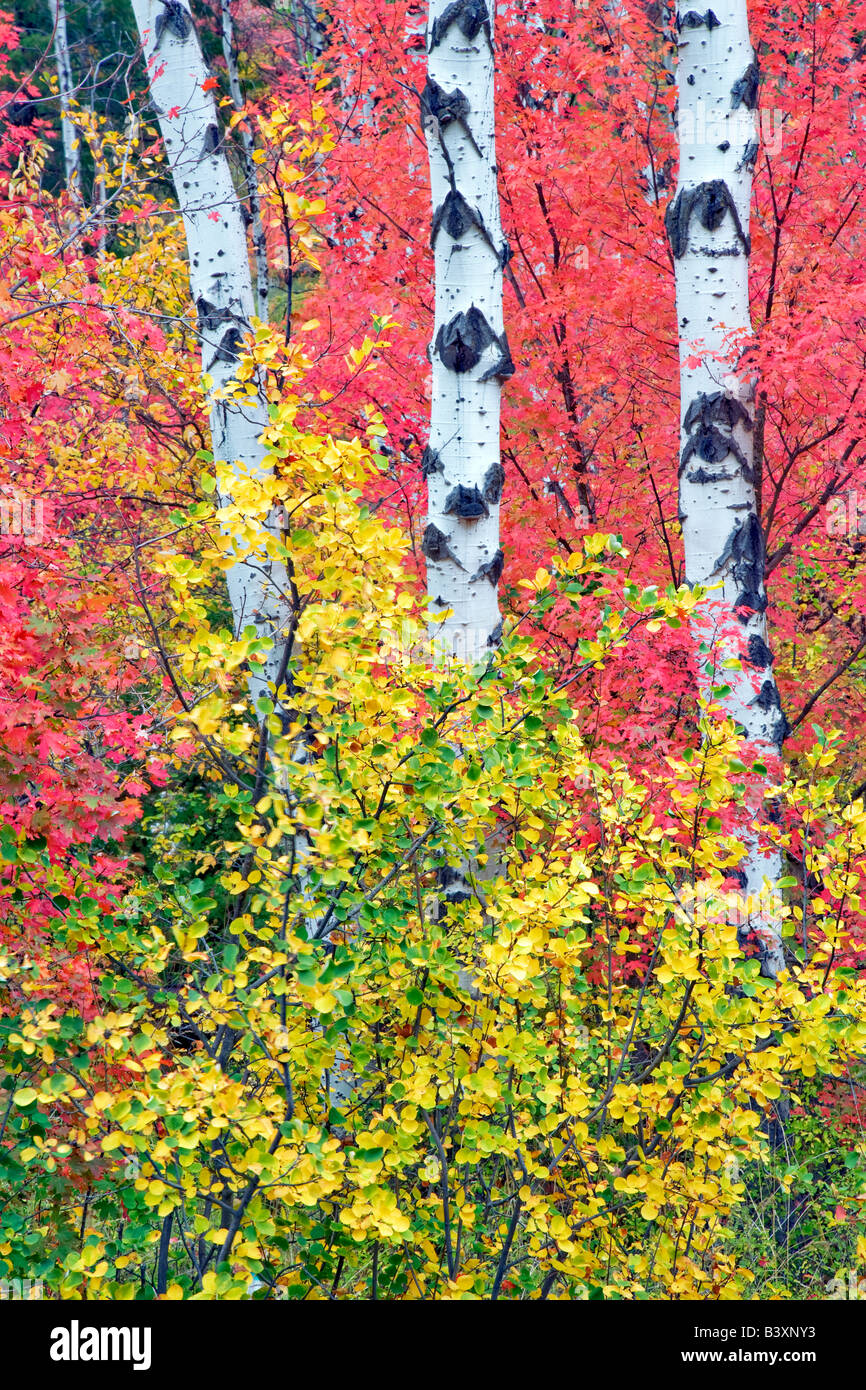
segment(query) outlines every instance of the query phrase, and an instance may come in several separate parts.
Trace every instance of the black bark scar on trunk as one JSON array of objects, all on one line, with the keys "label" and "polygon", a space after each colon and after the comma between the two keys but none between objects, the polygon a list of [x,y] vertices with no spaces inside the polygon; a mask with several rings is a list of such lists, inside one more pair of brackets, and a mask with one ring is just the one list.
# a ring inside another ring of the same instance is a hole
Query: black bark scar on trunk
[{"label": "black bark scar on trunk", "polygon": [[504,563],[504,553],[500,548],[490,561],[480,566],[478,570],[472,577],[472,581],[484,578],[488,579],[492,586],[496,587],[503,571]]},{"label": "black bark scar on trunk", "polygon": [[749,638],[746,659],[750,665],[758,669],[765,669],[772,665],[774,659],[769,648],[761,636],[753,633]]},{"label": "black bark scar on trunk", "polygon": [[432,52],[442,41],[451,27],[456,24],[466,39],[472,42],[483,32],[492,50],[492,34],[488,10],[485,0],[454,0],[433,23],[428,50]]},{"label": "black bark scar on trunk", "polygon": [[780,695],[774,680],[770,678],[762,683],[760,690],[750,705],[766,713],[777,711],[770,736],[772,741],[781,749],[784,741],[792,729],[782,709]]},{"label": "black bark scar on trunk", "polygon": [[463,484],[459,484],[447,494],[443,510],[444,515],[452,515],[464,520],[477,520],[483,517],[489,517],[489,510],[479,490],[476,486],[469,487]]},{"label": "black bark scar on trunk", "polygon": [[473,892],[468,888],[465,876],[458,871],[453,870],[449,865],[439,870],[439,885],[448,904],[460,904],[472,900]]},{"label": "black bark scar on trunk", "polygon": [[230,363],[238,360],[243,343],[243,333],[238,320],[231,309],[218,307],[200,295],[196,302],[200,331],[202,339],[211,339],[218,336],[218,345],[214,354],[205,368],[207,372],[217,361]]},{"label": "black bark scar on trunk", "polygon": [[211,365],[219,361],[229,363],[238,361],[243,347],[243,336],[236,326],[232,326],[225,332],[220,340],[217,351],[212,360]]},{"label": "black bark scar on trunk", "polygon": [[460,569],[465,569],[449,545],[448,537],[432,523],[426,527],[423,535],[421,549],[426,558],[441,563],[449,559],[455,563]]},{"label": "black bark scar on trunk", "polygon": [[764,712],[774,709],[781,709],[781,703],[779,694],[774,681],[768,678],[762,684],[759,692],[750,703]]},{"label": "black bark scar on trunk", "polygon": [[690,483],[701,485],[715,484],[733,480],[737,477],[737,473],[731,473],[726,471],[716,474],[708,473],[703,467],[699,467],[698,469],[688,474],[687,478]]},{"label": "black bark scar on trunk", "polygon": [[184,7],[176,0],[160,0],[164,7],[164,13],[157,15],[154,23],[155,41],[155,48],[159,47],[163,33],[168,30],[181,40],[185,40],[190,34],[192,27],[191,19]]},{"label": "black bark scar on trunk", "polygon": [[702,226],[708,231],[716,231],[729,211],[734,221],[736,233],[747,255],[751,252],[750,238],[744,234],[737,209],[732,196],[724,180],[717,179],[700,184],[694,188],[681,190],[674,201],[668,205],[665,214],[665,226],[674,258],[680,259],[688,250],[690,225],[693,216],[697,215]]},{"label": "black bark scar on trunk", "polygon": [[679,32],[685,29],[695,29],[706,26],[710,30],[720,26],[720,22],[712,10],[708,9],[703,16],[697,11],[690,11],[682,16],[677,16],[676,24]]},{"label": "black bark scar on trunk", "polygon": [[[730,453],[735,457],[747,481],[752,481],[752,471],[746,458],[733,435],[733,428],[741,423],[748,432],[753,428],[752,417],[740,401],[720,391],[710,394],[700,393],[689,405],[684,421],[684,428],[690,435],[683,450],[679,471],[681,475],[695,454],[707,464],[721,463]],[[709,475],[699,468],[688,480],[701,483],[718,482],[730,479],[732,475],[728,473]]]},{"label": "black bark scar on trunk", "polygon": [[482,492],[486,501],[495,505],[500,501],[505,480],[505,471],[500,461],[496,460],[487,470],[482,481]]},{"label": "black bark scar on trunk", "polygon": [[220,133],[217,124],[209,124],[206,129],[201,156],[203,158],[218,154],[220,149]]},{"label": "black bark scar on trunk", "polygon": [[514,368],[505,334],[497,335],[489,324],[481,310],[473,305],[466,313],[460,312],[446,324],[440,326],[433,346],[444,366],[457,373],[465,373],[474,369],[480,362],[485,352],[493,345],[499,349],[499,357],[483,375],[480,380],[484,381],[495,377],[502,379],[513,374]]},{"label": "black bark scar on trunk", "polygon": [[466,119],[470,109],[468,100],[459,88],[448,94],[428,76],[426,85],[420,96],[421,121],[426,134],[437,142],[448,172],[450,189],[439,208],[435,210],[431,229],[430,246],[434,247],[440,227],[444,226],[453,240],[457,240],[473,226],[477,228],[497,258],[503,270],[513,255],[509,243],[504,239],[499,247],[495,246],[478,207],[472,207],[458,189],[455,165],[443,135],[443,130],[451,123],[458,122],[478,155],[483,157]]},{"label": "black bark scar on trunk", "polygon": [[465,373],[477,366],[487,348],[497,341],[497,336],[491,328],[482,312],[473,305],[466,313],[460,312],[439,329],[435,342],[435,348],[445,366],[458,373]]},{"label": "black bark scar on trunk", "polygon": [[501,382],[514,374],[515,369],[506,335],[504,331],[497,339],[500,355],[498,361],[484,372],[480,380],[485,381],[495,378]]},{"label": "black bark scar on trunk", "polygon": [[750,110],[756,109],[758,100],[758,90],[760,78],[760,73],[757,61],[753,60],[742,75],[733,85],[731,90],[732,102],[732,109],[737,109],[741,104]]},{"label": "black bark scar on trunk", "polygon": [[430,117],[437,119],[441,130],[453,123],[459,124],[476,152],[481,158],[482,153],[475,140],[468,122],[468,117],[471,109],[469,100],[459,87],[448,93],[428,75],[425,86],[420,95],[422,125]]},{"label": "black bark scar on trunk", "polygon": [[196,307],[200,328],[203,333],[212,333],[216,331],[227,321],[234,319],[231,309],[218,307],[200,295],[196,301]]},{"label": "black bark scar on trunk", "polygon": [[421,464],[422,476],[426,478],[435,473],[444,471],[444,467],[439,453],[429,445],[426,445],[422,455]]},{"label": "black bark scar on trunk", "polygon": [[[761,613],[767,609],[767,601],[764,590],[765,543],[761,525],[756,515],[752,515],[736,525],[728,537],[723,552],[716,561],[713,572],[718,573],[730,560],[732,575],[740,590],[734,605],[737,610],[745,608]],[[740,622],[748,622],[750,618],[740,616]]]},{"label": "black bark scar on trunk", "polygon": [[457,241],[473,226],[479,231],[496,256],[500,259],[500,249],[495,246],[479,210],[470,206],[462,194],[457,189],[451,189],[433,216],[430,241],[431,247],[435,246],[437,235],[443,227],[452,239]]}]

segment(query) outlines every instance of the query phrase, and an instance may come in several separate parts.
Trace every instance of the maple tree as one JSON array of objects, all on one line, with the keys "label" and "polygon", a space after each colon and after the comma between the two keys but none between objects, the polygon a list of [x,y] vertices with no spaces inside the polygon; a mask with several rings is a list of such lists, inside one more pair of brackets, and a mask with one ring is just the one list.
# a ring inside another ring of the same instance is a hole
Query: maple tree
[{"label": "maple tree", "polygon": [[[864,1255],[861,1095],[866,1034],[863,909],[866,836],[859,712],[865,642],[859,568],[862,404],[863,4],[748,6],[760,146],[722,152],[711,106],[683,56],[702,16],[664,5],[504,4],[488,36],[483,6],[347,0],[333,17],[299,6],[136,4],[121,17],[128,46],[120,102],[85,99],[102,35],[82,49],[71,4],[65,77],[28,62],[12,17],[0,19],[0,427],[2,431],[0,867],[0,1269],[68,1299],[726,1299],[813,1296]],[[766,616],[728,623],[721,656],[698,648],[722,594],[693,562],[679,474],[736,460],[751,479],[745,503],[763,535]],[[739,317],[719,317],[704,340],[678,320],[676,278],[696,225],[722,223],[739,267]],[[772,677],[791,729],[768,751],[736,701]],[[428,660],[453,617],[483,632],[483,660]],[[756,383],[739,414],[707,404],[720,371]],[[803,1186],[830,1118],[841,1138],[813,1198]],[[684,193],[737,178],[743,203],[683,204]],[[755,916],[773,921],[775,968],[768,972]],[[678,145],[709,162],[693,180],[677,164]],[[758,815],[764,866],[746,875]],[[704,405],[684,391],[679,436],[680,358]]]}]

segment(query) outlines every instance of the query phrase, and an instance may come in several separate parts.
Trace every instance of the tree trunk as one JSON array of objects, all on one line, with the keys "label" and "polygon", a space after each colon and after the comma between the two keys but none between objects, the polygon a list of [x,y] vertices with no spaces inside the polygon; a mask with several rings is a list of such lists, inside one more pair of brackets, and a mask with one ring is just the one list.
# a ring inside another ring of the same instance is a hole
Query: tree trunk
[{"label": "tree trunk", "polygon": [[307,0],[282,0],[276,7],[289,15],[289,22],[295,41],[296,56],[300,66],[309,67],[324,51],[326,36],[326,24],[320,19],[318,5]]},{"label": "tree trunk", "polygon": [[[748,742],[747,755],[777,763],[788,727],[781,708],[767,641],[764,538],[756,501],[753,461],[755,380],[737,359],[729,335],[750,333],[748,286],[750,205],[753,170],[758,150],[755,116],[759,73],[749,34],[746,0],[714,0],[712,9],[698,11],[682,0],[677,10],[679,178],[676,197],[666,210],[666,227],[675,263],[681,378],[680,518],[683,530],[687,580],[692,584],[716,585],[693,628],[702,693],[728,685],[731,693],[718,700],[727,715],[739,723]],[[774,977],[785,967],[780,937],[764,884],[775,885],[782,874],[780,855],[766,846],[752,822],[766,813],[761,804],[767,781],[745,775],[744,825],[739,832],[748,850],[741,868],[742,892],[763,902],[749,909],[739,932],[758,941],[764,973]],[[742,669],[725,668],[722,663],[741,657]]]},{"label": "tree trunk", "polygon": [[63,145],[66,185],[70,196],[79,203],[82,197],[81,156],[80,143],[77,130],[71,116],[71,101],[74,85],[69,52],[65,0],[50,0],[53,23],[53,37],[59,88],[61,133]]},{"label": "tree trunk", "polygon": [[[203,85],[209,78],[187,4],[132,0],[147,65],[151,89],[186,231],[192,292],[198,312],[203,368],[217,388],[229,386],[235,377],[242,335],[249,330],[254,296],[241,206],[221,140],[213,98]],[[290,610],[284,568],[257,551],[233,565],[226,575],[236,632],[253,623],[259,634],[274,640],[268,663],[249,677],[249,689],[253,701],[268,693],[267,682],[280,686],[286,678],[284,633]],[[213,457],[236,467],[237,476],[263,477],[266,473],[261,437],[267,423],[267,403],[261,385],[253,405],[214,400],[210,417]],[[348,1106],[354,1091],[354,1077],[344,1067],[345,1055],[338,1051],[334,1072],[323,1076],[323,1087],[337,1105]],[[304,833],[295,837],[295,852],[303,895],[303,862],[310,846]],[[270,531],[279,533],[279,510],[268,521]],[[306,923],[311,934],[318,935],[318,922],[312,917]],[[272,766],[278,783],[282,780],[280,766]],[[223,494],[221,504],[228,505],[232,498]]]},{"label": "tree trunk", "polygon": [[[253,157],[254,145],[252,133],[245,121],[238,126],[243,155],[243,165],[251,223],[252,239],[256,265],[255,303],[257,316],[265,323],[268,319],[269,276],[266,237],[262,219],[257,166]],[[240,80],[230,0],[221,0],[222,44],[228,75],[233,108],[237,112],[243,111],[245,103]]]},{"label": "tree trunk", "polygon": [[[236,375],[243,335],[249,330],[254,301],[243,215],[222,142],[214,99],[205,85],[209,77],[187,3],[158,0],[133,0],[133,8],[143,48],[150,86],[186,232],[192,293],[198,314],[203,370],[213,381],[216,390],[230,386]],[[252,623],[260,636],[269,636],[274,642],[268,661],[251,675],[249,686],[253,701],[268,693],[266,685],[280,674],[282,653],[280,630],[286,623],[285,577],[281,566],[259,552],[238,559],[226,574],[236,633]],[[261,437],[267,423],[267,405],[262,386],[252,383],[243,403],[216,399],[211,403],[210,422],[214,460],[230,464],[239,476],[263,477],[266,473]],[[279,531],[276,514],[268,522],[273,535]],[[221,494],[221,505],[228,505],[231,497]]]},{"label": "tree trunk", "polygon": [[431,430],[423,465],[428,487],[428,513],[422,548],[426,558],[428,590],[435,610],[451,609],[453,615],[435,627],[438,654],[476,661],[497,644],[501,628],[497,591],[504,558],[499,547],[499,507],[504,478],[500,455],[500,398],[502,381],[514,371],[503,327],[502,272],[509,253],[501,231],[495,151],[493,15],[483,0],[431,0],[427,33],[428,73],[420,104],[429,153],[433,211],[432,238],[435,260],[435,324],[430,354],[432,365]]}]

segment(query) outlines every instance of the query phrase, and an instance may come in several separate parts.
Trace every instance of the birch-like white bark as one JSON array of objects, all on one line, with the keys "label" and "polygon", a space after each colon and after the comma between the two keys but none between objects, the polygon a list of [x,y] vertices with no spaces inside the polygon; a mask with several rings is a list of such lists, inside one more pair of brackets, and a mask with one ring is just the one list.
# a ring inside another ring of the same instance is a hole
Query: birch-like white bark
[{"label": "birch-like white bark", "polygon": [[106,255],[105,234],[105,211],[107,195],[107,188],[105,175],[106,163],[104,142],[100,133],[99,121],[95,106],[95,101],[91,98],[90,111],[90,132],[88,142],[94,165],[94,172],[91,198],[93,210],[91,214],[94,219],[96,228],[96,252],[99,262],[104,261]]},{"label": "birch-like white bark", "polygon": [[79,136],[71,116],[71,102],[74,86],[69,49],[65,0],[50,0],[53,28],[53,37],[60,104],[60,116],[66,184],[69,194],[76,202],[80,202],[82,196],[81,153]]},{"label": "birch-like white bark", "polygon": [[[244,175],[251,221],[251,233],[256,266],[255,300],[257,316],[265,323],[268,319],[269,277],[266,237],[262,217],[258,170],[254,157],[254,143],[252,134],[245,121],[238,126],[242,150]],[[236,112],[243,111],[245,104],[239,73],[236,42],[230,0],[221,0],[222,43],[233,107]]]},{"label": "birch-like white bark", "polygon": [[[692,627],[703,687],[729,685],[732,693],[721,701],[726,713],[741,725],[752,755],[778,757],[787,731],[767,640],[764,538],[756,503],[753,451],[755,380],[731,359],[729,334],[750,332],[748,281],[752,176],[758,150],[756,115],[759,71],[749,34],[746,0],[712,0],[712,7],[698,10],[681,0],[677,9],[679,178],[676,196],[666,210],[666,227],[675,262],[681,384],[680,518],[683,531],[687,579],[691,584],[720,585]],[[750,817],[762,815],[761,785],[748,787],[744,832],[748,852],[742,868],[742,892],[765,904],[782,871],[779,853],[764,844]],[[741,926],[742,939],[751,932],[760,942],[764,974],[775,976],[785,967],[780,935],[772,911],[759,905]],[[739,658],[746,651],[741,670],[720,668],[722,661]],[[714,679],[703,674],[708,663],[715,668]]]},{"label": "birch-like white bark", "polygon": [[[184,223],[189,256],[191,289],[197,308],[202,344],[202,366],[217,388],[230,386],[236,375],[241,338],[250,326],[254,297],[242,211],[221,140],[214,100],[205,85],[209,77],[188,5],[180,0],[132,0],[151,90]],[[255,551],[229,568],[227,581],[236,632],[251,624],[274,643],[267,664],[249,678],[249,691],[254,702],[284,677],[285,630],[289,615],[284,568]],[[262,435],[267,423],[267,403],[261,386],[252,405],[214,399],[210,412],[213,458],[236,467],[239,473],[261,478],[267,473]],[[338,1051],[335,1072],[323,1076],[323,1085],[334,1103],[347,1107],[354,1090],[354,1077],[344,1066],[344,1054]],[[303,862],[310,844],[301,834],[294,841],[303,891]],[[270,530],[278,532],[279,513],[269,519]],[[311,917],[306,926],[317,935],[318,922]],[[223,493],[220,504],[227,507],[232,497]]]},{"label": "birch-like white bark", "polygon": [[[222,142],[214,99],[205,85],[210,76],[203,58],[188,4],[178,0],[132,0],[154,102],[185,228],[192,295],[196,306],[202,346],[202,369],[212,378],[216,392],[235,381],[243,335],[249,330],[255,305],[242,209]],[[284,644],[280,637],[287,620],[284,569],[263,554],[252,552],[236,560],[226,575],[236,633],[253,624],[259,636],[271,638],[273,644],[268,661],[250,676],[249,687],[253,701],[268,694],[267,685],[280,675]],[[215,397],[210,406],[213,458],[257,479],[266,475],[262,437],[268,418],[264,390],[252,383],[244,404]],[[278,517],[274,515],[267,524],[277,535]],[[232,499],[223,493],[219,501],[226,507]]]},{"label": "birch-like white bark", "polygon": [[499,544],[499,509],[504,479],[500,455],[500,401],[502,381],[514,371],[503,326],[502,272],[509,253],[501,229],[495,148],[493,13],[484,0],[431,0],[427,32],[427,82],[420,101],[430,163],[433,215],[432,234],[435,262],[435,323],[431,347],[432,389],[430,440],[423,459],[428,491],[428,513],[422,548],[427,561],[427,583],[434,611],[452,610],[452,616],[434,626],[438,653],[472,661],[482,659],[497,642],[501,629],[497,587],[504,559]]},{"label": "birch-like white bark", "polygon": [[294,35],[297,60],[302,65],[307,65],[320,56],[324,49],[326,32],[326,20],[320,18],[318,5],[307,0],[278,0],[277,8],[288,15],[290,26]]}]

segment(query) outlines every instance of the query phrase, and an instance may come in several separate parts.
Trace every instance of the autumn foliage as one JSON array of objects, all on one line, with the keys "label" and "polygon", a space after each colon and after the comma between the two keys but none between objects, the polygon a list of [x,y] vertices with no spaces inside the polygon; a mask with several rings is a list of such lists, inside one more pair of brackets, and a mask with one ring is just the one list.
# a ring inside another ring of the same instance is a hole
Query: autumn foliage
[{"label": "autumn foliage", "polygon": [[[38,1279],[64,1299],[706,1299],[817,1297],[866,1251],[862,1188],[866,827],[862,737],[866,635],[859,505],[866,515],[864,240],[866,5],[750,5],[763,73],[752,254],[753,340],[741,346],[759,373],[760,485],[776,668],[792,733],[767,782],[768,829],[787,866],[772,907],[783,926],[789,971],[773,982],[739,940],[740,805],[754,768],[733,724],[698,689],[687,624],[704,594],[685,585],[677,517],[677,332],[664,210],[675,184],[671,26],[666,4],[506,3],[496,24],[502,218],[514,252],[506,274],[506,321],[517,371],[504,397],[504,639],[485,667],[431,666],[420,557],[432,315],[429,189],[417,94],[423,83],[425,10],[407,0],[346,0],[313,30],[270,6],[235,5],[246,107],[234,110],[218,40],[218,5],[196,8],[231,151],[245,128],[254,143],[271,271],[270,318],[247,338],[240,386],[258,373],[268,395],[267,482],[223,476],[213,459],[183,232],[140,68],[130,56],[123,95],[76,106],[90,204],[76,208],[49,168],[58,130],[47,77],[22,68],[13,18],[0,16],[0,1210],[0,1277]],[[233,545],[261,545],[292,574],[291,717],[247,695],[247,674],[263,657],[254,629],[234,632],[224,579]],[[446,907],[441,889],[459,872],[469,887]],[[265,531],[275,504],[288,520],[278,540]]]}]

